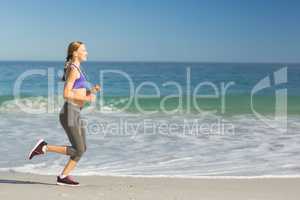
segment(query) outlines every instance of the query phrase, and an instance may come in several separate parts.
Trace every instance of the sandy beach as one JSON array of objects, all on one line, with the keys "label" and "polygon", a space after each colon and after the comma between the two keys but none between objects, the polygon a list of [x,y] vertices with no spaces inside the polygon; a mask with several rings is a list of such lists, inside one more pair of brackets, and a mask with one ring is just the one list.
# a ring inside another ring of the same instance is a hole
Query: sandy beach
[{"label": "sandy beach", "polygon": [[57,186],[55,183],[56,176],[52,176],[29,174],[10,172],[0,172],[0,199],[13,200],[18,200],[24,198],[33,200],[38,199],[50,200],[62,198],[63,199],[70,199],[74,200],[79,199],[89,200],[106,199],[126,199],[130,200],[137,199],[161,199],[166,200],[170,199],[174,200],[189,199],[187,200],[200,199],[214,200],[217,199],[259,199],[263,200],[272,199],[299,199],[300,192],[299,188],[300,184],[300,178],[242,178],[237,179],[223,178],[170,178],[164,177],[160,178],[138,177],[92,176],[78,176],[77,179],[82,183],[80,187]]}]

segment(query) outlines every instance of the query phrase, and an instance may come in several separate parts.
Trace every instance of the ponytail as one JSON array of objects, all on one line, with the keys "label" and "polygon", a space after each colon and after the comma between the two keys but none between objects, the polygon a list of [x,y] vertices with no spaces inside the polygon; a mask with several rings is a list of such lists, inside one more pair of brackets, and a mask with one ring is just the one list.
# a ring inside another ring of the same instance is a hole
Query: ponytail
[{"label": "ponytail", "polygon": [[67,67],[69,66],[71,59],[69,57],[68,55],[64,64],[64,70],[62,78],[62,81],[66,81],[66,77]]}]

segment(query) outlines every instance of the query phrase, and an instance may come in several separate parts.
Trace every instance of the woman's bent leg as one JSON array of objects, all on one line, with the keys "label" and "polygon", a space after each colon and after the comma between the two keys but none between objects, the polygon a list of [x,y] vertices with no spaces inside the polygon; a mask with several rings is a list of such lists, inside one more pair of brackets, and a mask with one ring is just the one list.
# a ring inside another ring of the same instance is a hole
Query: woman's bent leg
[{"label": "woman's bent leg", "polygon": [[66,165],[62,173],[63,175],[67,175],[69,174],[71,170],[73,170],[77,163],[80,159],[83,154],[86,150],[85,131],[84,127],[83,129],[82,127],[82,123],[80,115],[80,111],[73,106],[71,105],[66,106],[65,104],[65,112],[60,114],[60,121],[67,135],[72,146],[67,146],[66,149],[66,155],[70,155],[70,159]]},{"label": "woman's bent leg", "polygon": [[66,155],[68,155],[67,152],[67,147],[65,146],[48,145],[47,146],[47,151],[50,152],[58,153]]}]

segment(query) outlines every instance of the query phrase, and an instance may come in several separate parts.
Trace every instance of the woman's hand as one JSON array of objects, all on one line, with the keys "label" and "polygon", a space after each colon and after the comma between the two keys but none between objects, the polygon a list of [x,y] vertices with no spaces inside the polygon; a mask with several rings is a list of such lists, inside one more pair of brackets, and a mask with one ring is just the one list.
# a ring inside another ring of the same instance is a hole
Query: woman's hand
[{"label": "woman's hand", "polygon": [[86,91],[86,94],[87,96],[91,94],[96,94],[99,90],[100,92],[100,85],[96,84],[93,88],[92,86],[92,89]]},{"label": "woman's hand", "polygon": [[101,85],[97,84],[91,89],[91,93],[95,94],[96,93],[99,91],[100,91],[100,86]]},{"label": "woman's hand", "polygon": [[96,100],[96,95],[94,94],[90,94],[85,97],[87,97],[87,101],[90,102],[95,102]]}]

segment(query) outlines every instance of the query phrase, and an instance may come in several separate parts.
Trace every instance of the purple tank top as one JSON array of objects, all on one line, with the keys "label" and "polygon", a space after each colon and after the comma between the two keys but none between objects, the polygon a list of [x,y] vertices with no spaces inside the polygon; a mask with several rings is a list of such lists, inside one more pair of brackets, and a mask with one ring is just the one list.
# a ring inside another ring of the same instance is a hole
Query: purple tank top
[{"label": "purple tank top", "polygon": [[74,66],[80,73],[80,77],[79,78],[75,80],[73,87],[73,89],[85,88],[89,90],[91,88],[89,83],[84,76],[81,71],[76,65],[72,64],[70,65]]}]

